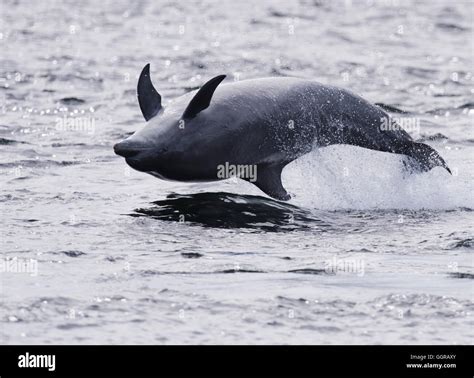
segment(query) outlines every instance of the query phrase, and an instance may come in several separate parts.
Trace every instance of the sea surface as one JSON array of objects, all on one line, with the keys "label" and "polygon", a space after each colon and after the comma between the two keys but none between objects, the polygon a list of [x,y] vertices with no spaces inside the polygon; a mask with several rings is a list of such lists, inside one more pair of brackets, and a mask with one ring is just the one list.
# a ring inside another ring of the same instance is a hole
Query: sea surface
[{"label": "sea surface", "polygon": [[[0,343],[5,344],[399,344],[469,344],[473,342],[474,150],[473,1],[229,1],[2,1],[0,5],[0,236]],[[145,63],[150,63],[153,81],[165,103],[201,85],[216,74],[227,74],[230,81],[272,76],[293,76],[344,87],[388,108],[414,138],[431,145],[446,159],[454,175],[438,167],[425,174],[407,174],[401,156],[346,146],[334,146],[314,151],[285,167],[282,180],[294,199],[286,203],[270,199],[251,184],[235,179],[214,183],[168,183],[128,168],[123,159],[113,154],[112,146],[145,125],[136,100],[136,82]]]}]

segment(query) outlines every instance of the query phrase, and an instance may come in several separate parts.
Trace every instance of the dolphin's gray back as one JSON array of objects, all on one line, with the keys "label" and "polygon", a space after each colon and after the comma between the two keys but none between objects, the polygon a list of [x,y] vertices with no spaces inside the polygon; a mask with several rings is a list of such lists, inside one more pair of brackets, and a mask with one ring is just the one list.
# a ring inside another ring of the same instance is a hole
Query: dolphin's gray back
[{"label": "dolphin's gray back", "polygon": [[382,126],[389,117],[387,113],[378,107],[369,103],[361,97],[349,91],[311,81],[293,78],[267,78],[265,79],[248,80],[220,86],[216,92],[209,113],[224,115],[220,121],[225,128],[235,128],[245,132],[238,135],[246,135],[246,140],[235,141],[237,155],[242,156],[242,142],[253,156],[250,160],[255,161],[255,156],[259,151],[266,162],[270,159],[290,161],[307,152],[314,146],[326,146],[334,144],[349,144],[381,151],[396,152],[397,147],[413,140],[403,129],[385,130]]}]

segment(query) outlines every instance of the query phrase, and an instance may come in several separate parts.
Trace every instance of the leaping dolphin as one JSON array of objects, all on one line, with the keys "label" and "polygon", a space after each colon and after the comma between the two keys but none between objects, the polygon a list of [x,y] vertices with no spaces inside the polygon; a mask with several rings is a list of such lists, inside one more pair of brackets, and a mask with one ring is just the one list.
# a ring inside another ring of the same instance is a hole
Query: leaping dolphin
[{"label": "leaping dolphin", "polygon": [[159,178],[186,182],[213,181],[224,179],[219,169],[223,167],[256,167],[256,174],[253,179],[244,174],[237,174],[240,178],[252,182],[266,194],[278,200],[289,200],[290,196],[281,183],[281,171],[288,163],[309,152],[315,147],[322,147],[337,144],[347,144],[379,151],[408,155],[421,171],[427,171],[440,165],[451,173],[445,162],[435,150],[426,144],[415,142],[406,131],[390,120],[390,116],[383,110],[347,90],[302,79],[286,77],[265,78],[241,81],[219,85],[224,80],[225,75],[216,76],[203,85],[199,90],[190,92],[174,100],[165,109],[161,103],[161,97],[152,84],[150,77],[150,67],[148,63],[141,72],[137,88],[139,105],[147,123],[145,127],[114,146],[115,153],[124,157],[131,167]]}]

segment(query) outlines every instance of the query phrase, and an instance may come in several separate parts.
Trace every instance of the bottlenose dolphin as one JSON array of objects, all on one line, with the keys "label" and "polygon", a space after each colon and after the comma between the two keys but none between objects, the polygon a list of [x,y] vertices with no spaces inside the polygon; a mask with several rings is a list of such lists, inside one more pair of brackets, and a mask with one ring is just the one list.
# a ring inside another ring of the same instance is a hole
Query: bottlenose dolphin
[{"label": "bottlenose dolphin", "polygon": [[[161,97],[152,84],[150,77],[150,67],[148,63],[141,72],[137,88],[139,105],[147,123],[145,127],[114,146],[115,153],[124,157],[131,167],[162,179],[192,182],[221,180],[229,177],[222,175],[222,167],[233,167],[236,176],[253,183],[269,196],[279,200],[289,200],[290,196],[281,183],[281,171],[288,163],[309,152],[315,147],[322,147],[337,144],[347,144],[374,150],[406,155],[420,172],[439,166],[451,172],[445,162],[434,149],[425,144],[416,142],[379,107],[371,104],[359,96],[347,90],[302,79],[286,77],[265,78],[240,81],[219,85],[224,80],[225,75],[216,76],[203,85],[199,90],[190,92],[174,100],[165,109],[161,103]],[[256,175],[250,179],[242,167],[256,167]]]}]

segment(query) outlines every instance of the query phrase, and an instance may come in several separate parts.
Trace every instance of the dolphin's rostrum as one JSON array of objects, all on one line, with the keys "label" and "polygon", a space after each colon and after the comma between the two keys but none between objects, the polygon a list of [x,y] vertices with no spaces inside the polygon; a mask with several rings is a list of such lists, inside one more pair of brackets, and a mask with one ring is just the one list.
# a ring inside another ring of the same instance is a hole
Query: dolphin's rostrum
[{"label": "dolphin's rostrum", "polygon": [[165,108],[161,103],[161,97],[152,84],[150,77],[150,67],[148,63],[142,71],[138,83],[138,99],[141,111],[147,123],[145,127],[123,141],[114,146],[115,152],[126,158],[127,163],[133,168],[162,179],[193,182],[200,181],[214,181],[223,179],[220,169],[224,166],[241,167],[256,166],[256,179],[251,180],[243,174],[237,174],[241,178],[253,183],[269,196],[281,200],[291,199],[281,182],[281,171],[288,163],[309,152],[315,147],[322,147],[337,144],[347,144],[380,151],[407,155],[419,171],[427,171],[438,166],[450,171],[445,162],[434,149],[425,144],[416,142],[379,107],[371,104],[359,96],[343,89],[297,78],[282,77],[248,80],[219,85],[226,75],[215,76],[197,91],[190,92],[174,100]]}]

